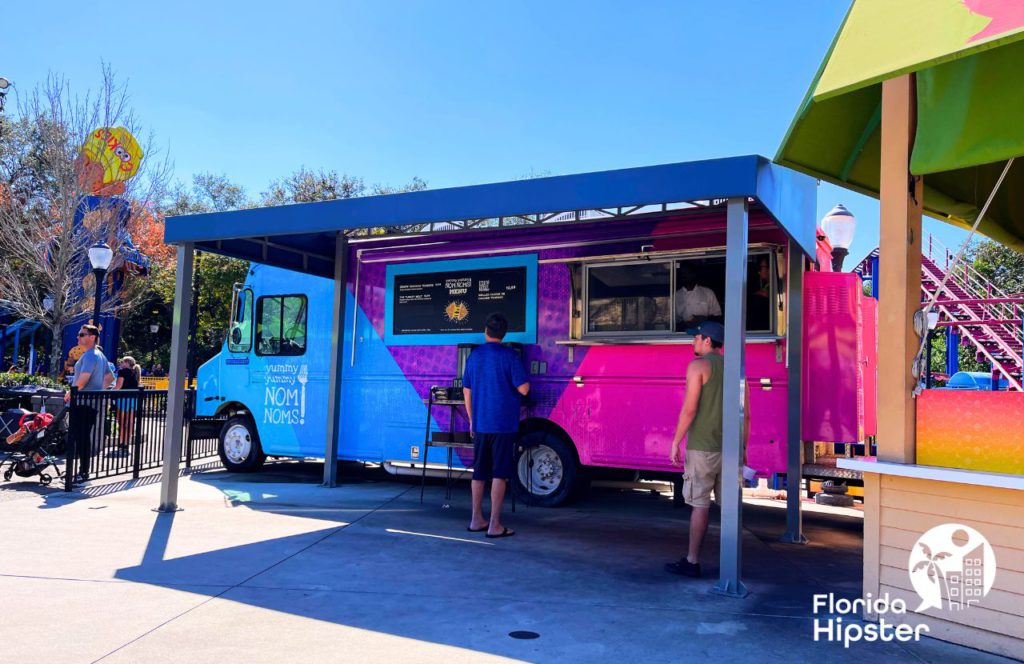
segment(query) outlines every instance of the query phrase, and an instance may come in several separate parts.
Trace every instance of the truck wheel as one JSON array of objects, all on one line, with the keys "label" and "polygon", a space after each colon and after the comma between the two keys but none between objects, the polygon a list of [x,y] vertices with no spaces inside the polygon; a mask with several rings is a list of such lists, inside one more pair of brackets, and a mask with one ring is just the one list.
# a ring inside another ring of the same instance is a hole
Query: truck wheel
[{"label": "truck wheel", "polygon": [[260,469],[264,464],[266,457],[262,450],[257,431],[255,426],[251,419],[245,416],[236,415],[227,420],[221,430],[219,438],[218,451],[222,463],[231,472],[254,472]]},{"label": "truck wheel", "polygon": [[576,454],[571,445],[561,438],[549,432],[543,431],[533,431],[523,435],[519,442],[515,470],[516,495],[527,504],[546,507],[556,507],[570,500],[578,490],[582,479]]}]

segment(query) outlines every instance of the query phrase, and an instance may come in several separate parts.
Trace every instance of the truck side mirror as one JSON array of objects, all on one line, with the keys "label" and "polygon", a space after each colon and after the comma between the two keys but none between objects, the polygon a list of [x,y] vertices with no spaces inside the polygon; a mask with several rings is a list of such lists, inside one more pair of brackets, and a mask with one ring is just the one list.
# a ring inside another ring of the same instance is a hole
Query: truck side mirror
[{"label": "truck side mirror", "polygon": [[241,328],[238,325],[232,328],[230,336],[231,343],[234,345],[240,345],[243,343],[242,332]]}]

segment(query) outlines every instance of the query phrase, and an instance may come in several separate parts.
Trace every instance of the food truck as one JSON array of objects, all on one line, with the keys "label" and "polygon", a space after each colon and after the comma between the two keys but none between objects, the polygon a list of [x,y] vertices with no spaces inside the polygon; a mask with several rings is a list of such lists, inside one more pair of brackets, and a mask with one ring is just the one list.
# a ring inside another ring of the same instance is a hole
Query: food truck
[{"label": "food truck", "polygon": [[[709,200],[677,206],[639,206],[628,219],[614,210],[575,211],[572,225],[553,215],[542,222],[464,232],[443,227],[408,235],[366,234],[349,237],[342,362],[339,458],[379,463],[392,473],[416,473],[421,464],[443,468],[448,450],[424,445],[427,440],[467,429],[464,408],[429,406],[432,387],[458,387],[466,356],[482,339],[486,316],[499,311],[510,321],[506,341],[519,352],[532,386],[523,404],[516,489],[532,503],[553,506],[565,502],[595,475],[618,469],[652,475],[680,470],[669,463],[669,450],[685,388],[686,366],[693,358],[691,329],[702,319],[721,319],[728,298],[746,298],[745,373],[750,392],[751,429],[746,461],[761,477],[786,472],[788,251],[801,251],[759,202],[750,200],[745,292],[726,291],[726,200]],[[236,285],[229,332],[220,353],[198,369],[197,416],[221,416],[220,453],[229,470],[258,470],[266,457],[323,457],[327,432],[332,320],[332,280],[254,263],[244,284]],[[805,277],[805,368],[810,399],[826,400],[804,413],[804,426],[813,440],[864,440],[864,353],[860,281],[853,275],[807,273]],[[454,462],[458,468],[472,465],[472,449],[456,448]]]}]

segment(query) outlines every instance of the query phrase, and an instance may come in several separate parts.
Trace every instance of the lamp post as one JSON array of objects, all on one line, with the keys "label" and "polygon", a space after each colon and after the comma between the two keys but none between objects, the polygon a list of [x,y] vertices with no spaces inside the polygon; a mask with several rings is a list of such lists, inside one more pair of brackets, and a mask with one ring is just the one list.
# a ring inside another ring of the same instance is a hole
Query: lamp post
[{"label": "lamp post", "polygon": [[151,345],[150,361],[149,366],[151,372],[154,365],[154,357],[156,341],[156,336],[159,331],[159,324],[155,323],[149,325],[149,327],[152,336]]},{"label": "lamp post", "polygon": [[[53,340],[52,327],[50,331],[49,339],[46,346],[46,355],[44,363],[46,367],[47,373],[49,373],[51,367],[53,346]],[[44,297],[42,301],[43,306],[46,312],[52,316],[53,308],[55,303],[55,299],[53,295],[48,293]]]},{"label": "lamp post", "polygon": [[925,385],[926,389],[931,389],[933,384],[931,361],[933,337],[940,315],[938,311],[929,311],[927,315],[926,348],[926,370]]},{"label": "lamp post", "polygon": [[105,242],[99,242],[88,249],[88,254],[89,260],[94,273],[96,286],[94,306],[93,324],[99,327],[99,320],[102,302],[102,292],[104,279],[113,257],[113,251]]},{"label": "lamp post", "polygon": [[856,228],[856,219],[843,204],[837,204],[822,220],[820,225],[827,235],[833,248],[832,257],[832,269],[836,272],[841,271],[843,262],[849,252],[849,248],[852,242]]},{"label": "lamp post", "polygon": [[3,77],[0,77],[0,112],[4,111],[5,99],[6,95],[9,88],[11,84],[9,80]]},{"label": "lamp post", "polygon": [[[6,95],[11,84],[9,80],[3,77],[0,77],[0,113],[4,112],[5,101]],[[0,129],[2,129],[2,125],[0,125]]]}]

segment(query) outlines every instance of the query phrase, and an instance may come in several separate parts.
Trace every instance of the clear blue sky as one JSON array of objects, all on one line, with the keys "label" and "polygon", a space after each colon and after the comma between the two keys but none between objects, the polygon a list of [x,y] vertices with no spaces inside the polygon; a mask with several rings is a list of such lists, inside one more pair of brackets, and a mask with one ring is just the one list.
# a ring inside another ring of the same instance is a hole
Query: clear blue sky
[{"label": "clear blue sky", "polygon": [[[180,181],[204,171],[225,174],[254,194],[301,166],[336,169],[375,182],[398,185],[417,175],[436,187],[506,180],[532,173],[564,174],[750,153],[773,156],[849,4],[848,0],[683,2],[529,1],[514,2],[396,1],[277,2],[216,0],[162,3],[60,2],[18,2],[4,8],[0,72],[25,93],[52,72],[65,75],[79,91],[97,85],[103,60],[128,82],[136,112],[171,154]],[[819,217],[839,201],[847,205],[860,221],[849,264],[877,245],[878,205],[874,200],[824,184],[819,191]],[[930,219],[925,224],[951,246],[965,234]]]}]

